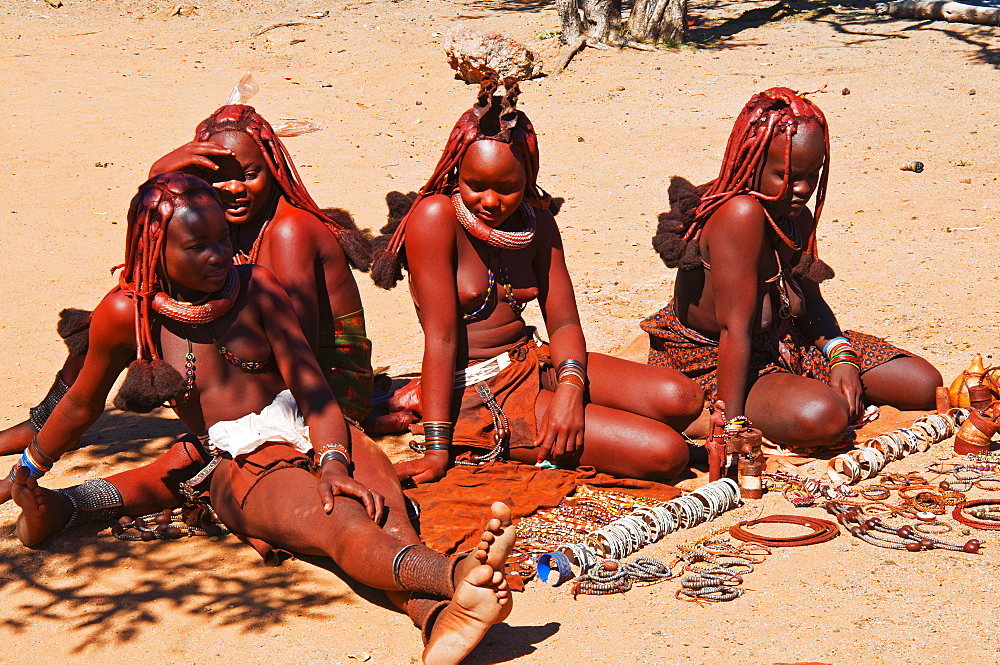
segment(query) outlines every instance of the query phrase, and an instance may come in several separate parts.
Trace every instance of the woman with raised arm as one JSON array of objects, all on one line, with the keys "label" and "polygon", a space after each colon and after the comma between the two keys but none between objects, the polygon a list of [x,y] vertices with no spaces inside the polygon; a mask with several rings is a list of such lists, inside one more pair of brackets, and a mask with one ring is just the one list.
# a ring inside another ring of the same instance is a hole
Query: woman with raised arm
[{"label": "woman with raised arm", "polygon": [[[269,123],[250,106],[227,104],[199,124],[194,139],[159,159],[150,170],[150,176],[173,170],[187,171],[212,183],[221,195],[238,262],[267,266],[289,294],[298,319],[345,414],[360,423],[371,409],[373,377],[370,340],[366,336],[363,307],[351,266],[366,271],[371,261],[370,238],[358,230],[346,210],[321,210],[304,187],[284,145]],[[201,462],[190,440],[181,440],[153,464],[108,479],[125,509],[135,515],[176,505],[182,498],[171,478],[178,472]],[[38,407],[31,409],[31,419],[0,433],[0,455],[20,451],[27,445],[74,380],[87,349],[89,312],[68,309],[61,320],[60,331],[72,351],[49,394]],[[9,499],[9,483],[0,480],[0,502]]]},{"label": "woman with raised arm", "polygon": [[[102,413],[109,392],[122,370],[129,369],[115,403],[124,409],[146,412],[168,401],[213,465],[198,477],[209,480],[212,504],[223,522],[234,532],[265,547],[291,552],[330,556],[351,578],[384,591],[412,616],[427,638],[425,663],[458,663],[496,622],[508,614],[511,600],[502,575],[503,563],[513,543],[509,509],[497,502],[480,545],[471,554],[450,560],[421,545],[407,518],[401,491],[386,456],[345,419],[298,324],[293,304],[270,272],[259,266],[234,266],[230,233],[217,193],[207,182],[173,171],[151,179],[141,187],[130,207],[126,257],[119,287],[107,295],[92,315],[89,350],[79,377],[11,471],[14,499],[22,509],[15,533],[29,547],[40,543],[83,506],[74,492],[51,492],[36,483]],[[369,478],[388,488],[384,496],[370,489]]]},{"label": "woman with raised arm", "polygon": [[[558,228],[548,207],[549,198],[537,184],[539,159],[536,136],[528,117],[516,108],[518,85],[509,78],[504,97],[494,96],[497,80],[489,76],[482,84],[476,105],[459,119],[435,171],[383,248],[376,251],[372,275],[378,285],[390,289],[408,269],[411,292],[424,334],[424,351],[418,398],[425,437],[422,458],[396,465],[398,473],[419,483],[442,478],[452,458],[468,449],[488,452],[472,455],[474,462],[504,456],[527,464],[550,462],[563,466],[589,465],[608,473],[629,477],[663,479],[677,475],[686,465],[689,453],[680,432],[698,416],[702,407],[702,391],[677,371],[645,366],[587,351]],[[531,300],[539,301],[550,343],[542,344],[520,314]]]},{"label": "woman with raised arm", "polygon": [[[676,197],[682,204],[661,218],[654,245],[668,267],[678,268],[673,301],[641,324],[650,337],[649,364],[677,369],[699,382],[718,408],[713,411],[717,424],[735,432],[751,422],[772,442],[803,449],[836,444],[862,413],[864,400],[905,409],[933,409],[935,388],[942,383],[940,374],[928,362],[871,335],[841,329],[818,285],[834,273],[816,254],[816,231],[824,203],[829,167],[829,137],[825,116],[813,102],[787,88],[772,88],[751,98],[735,122],[717,180]],[[815,213],[805,206],[815,192]]]}]

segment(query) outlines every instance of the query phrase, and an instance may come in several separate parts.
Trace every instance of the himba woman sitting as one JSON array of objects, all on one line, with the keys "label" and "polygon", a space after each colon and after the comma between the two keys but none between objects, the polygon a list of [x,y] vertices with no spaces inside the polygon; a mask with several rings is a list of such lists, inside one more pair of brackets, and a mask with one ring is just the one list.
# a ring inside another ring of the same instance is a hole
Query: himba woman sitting
[{"label": "himba woman sitting", "polygon": [[[501,456],[531,464],[549,461],[564,466],[590,465],[601,471],[625,477],[663,479],[677,475],[687,465],[688,449],[680,434],[702,411],[702,391],[677,371],[640,365],[587,351],[558,228],[548,206],[549,198],[536,182],[540,162],[535,132],[526,115],[517,109],[518,83],[508,78],[504,97],[495,96],[496,77],[483,80],[476,105],[458,120],[435,171],[383,248],[376,250],[372,273],[377,285],[390,289],[402,277],[401,264],[409,271],[410,289],[424,334],[424,349],[418,401],[426,439],[422,458],[396,465],[398,473],[419,483],[441,479],[453,457],[468,449],[489,450],[472,461],[484,461]],[[520,314],[531,300],[538,300],[550,342],[540,344]]]},{"label": "himba woman sitting", "polygon": [[126,257],[119,287],[108,294],[92,314],[89,350],[78,378],[11,471],[14,501],[23,509],[15,530],[24,545],[36,545],[60,527],[78,506],[74,493],[45,490],[36,483],[102,413],[109,392],[122,370],[129,369],[115,404],[143,412],[168,400],[183,423],[199,438],[199,447],[218,462],[210,476],[210,499],[221,520],[234,532],[256,542],[257,548],[329,556],[352,578],[383,591],[410,614],[427,638],[424,663],[458,663],[495,623],[506,617],[512,603],[501,569],[514,540],[509,508],[497,502],[478,547],[468,555],[450,560],[422,545],[408,520],[400,485],[385,454],[345,419],[298,324],[294,306],[272,274],[262,266],[234,266],[231,236],[218,194],[210,185],[192,176],[174,171],[151,179],[140,188],[129,210]]},{"label": "himba woman sitting", "polygon": [[[805,449],[836,444],[862,413],[864,401],[907,409],[932,409],[935,389],[942,376],[926,361],[871,335],[842,330],[818,286],[834,273],[816,254],[816,233],[826,194],[829,166],[829,138],[826,119],[816,104],[787,88],[773,88],[752,97],[735,122],[717,180],[676,197],[681,202],[661,218],[654,245],[668,267],[678,267],[673,301],[641,324],[650,337],[649,364],[677,369],[699,382],[715,403],[714,420],[734,432],[750,422],[774,443]],[[815,192],[817,197],[814,213],[805,206]]]},{"label": "himba woman sitting", "polygon": [[[368,416],[372,399],[371,343],[367,337],[360,294],[351,267],[367,271],[371,261],[370,237],[358,230],[345,210],[322,211],[305,188],[286,149],[270,124],[251,107],[244,105],[224,105],[197,126],[194,139],[162,157],[150,168],[150,176],[174,170],[189,172],[213,184],[220,193],[233,239],[237,262],[267,266],[291,298],[298,319],[345,414],[360,423]],[[141,514],[176,505],[181,501],[176,479],[190,477],[202,461],[189,436],[151,465],[108,478],[110,484],[92,483],[82,491],[100,490],[93,499],[118,506],[128,514]],[[78,373],[86,353],[89,313],[76,309],[60,323],[71,352],[46,399],[31,411],[31,419],[0,433],[0,455],[19,451],[26,447]],[[9,483],[0,480],[0,502],[9,499]]]}]

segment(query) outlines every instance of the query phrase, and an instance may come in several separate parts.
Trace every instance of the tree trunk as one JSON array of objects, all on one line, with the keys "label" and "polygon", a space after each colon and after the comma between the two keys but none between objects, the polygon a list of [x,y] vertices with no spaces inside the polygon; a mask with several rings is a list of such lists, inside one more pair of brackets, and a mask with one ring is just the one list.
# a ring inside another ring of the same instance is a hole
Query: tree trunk
[{"label": "tree trunk", "polygon": [[582,0],[586,19],[588,26],[588,41],[611,46],[622,46],[626,40],[621,13],[621,0]]},{"label": "tree trunk", "polygon": [[562,40],[567,44],[571,45],[577,42],[581,37],[585,37],[586,33],[583,16],[583,10],[581,6],[581,0],[558,0],[557,5],[562,27]]},{"label": "tree trunk", "polygon": [[596,46],[620,46],[626,43],[627,39],[621,16],[621,0],[558,0],[557,4],[562,26],[562,37],[564,42],[571,46],[578,42],[581,37],[585,39],[587,45]]},{"label": "tree trunk", "polygon": [[938,20],[996,26],[1000,26],[1000,9],[993,7],[973,6],[955,2],[918,0],[901,0],[885,3],[876,4],[876,12],[900,18],[912,18]]},{"label": "tree trunk", "polygon": [[681,43],[687,41],[687,0],[635,0],[628,22],[628,28],[631,38],[639,42],[648,43],[658,43],[662,42]]}]

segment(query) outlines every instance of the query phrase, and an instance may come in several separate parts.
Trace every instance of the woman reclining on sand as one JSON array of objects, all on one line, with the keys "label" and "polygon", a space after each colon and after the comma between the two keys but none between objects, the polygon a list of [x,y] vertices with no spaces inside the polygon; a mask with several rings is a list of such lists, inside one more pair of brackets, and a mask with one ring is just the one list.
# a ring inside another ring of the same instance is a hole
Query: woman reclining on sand
[{"label": "woman reclining on sand", "polygon": [[22,509],[15,532],[24,545],[35,546],[71,520],[75,511],[87,508],[72,491],[53,492],[36,483],[102,413],[109,392],[122,370],[129,370],[115,403],[121,408],[143,412],[167,401],[198,440],[203,453],[220,461],[210,476],[209,496],[218,515],[232,531],[266,549],[330,556],[348,575],[387,594],[424,632],[427,642],[423,657],[425,663],[458,663],[488,631],[510,612],[511,598],[501,570],[515,539],[507,507],[497,502],[479,545],[470,555],[448,559],[421,545],[407,518],[403,497],[389,460],[361,431],[348,425],[297,322],[293,304],[269,271],[257,266],[235,266],[229,228],[217,193],[210,185],[190,175],[174,172],[151,178],[134,198],[129,212],[126,257],[119,287],[107,295],[92,315],[89,350],[77,380],[11,471],[14,500]]}]

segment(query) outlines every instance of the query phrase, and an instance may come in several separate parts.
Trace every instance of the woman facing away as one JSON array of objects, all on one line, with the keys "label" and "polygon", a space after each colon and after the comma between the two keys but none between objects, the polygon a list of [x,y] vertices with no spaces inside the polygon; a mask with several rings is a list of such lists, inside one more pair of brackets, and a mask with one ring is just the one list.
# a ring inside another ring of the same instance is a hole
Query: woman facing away
[{"label": "woman facing away", "polygon": [[[452,458],[464,449],[490,450],[472,459],[479,462],[502,456],[524,463],[553,462],[562,466],[591,465],[604,472],[627,477],[664,479],[677,475],[688,462],[687,446],[679,433],[699,415],[703,401],[702,391],[677,371],[645,366],[587,351],[558,228],[548,206],[549,198],[536,183],[539,165],[536,135],[527,116],[516,108],[518,85],[508,78],[504,97],[495,96],[496,77],[488,77],[482,84],[476,105],[458,120],[435,171],[383,249],[376,251],[372,273],[377,285],[390,289],[402,276],[401,265],[408,269],[411,293],[425,337],[419,396],[425,439],[422,458],[396,465],[399,475],[420,483],[442,478]],[[531,300],[538,300],[550,342],[542,345],[520,315]]]},{"label": "woman facing away", "polygon": [[428,640],[423,656],[425,663],[459,663],[492,625],[506,617],[512,601],[501,570],[514,538],[509,509],[497,502],[480,544],[471,554],[448,559],[421,545],[408,520],[398,480],[385,454],[345,419],[299,326],[293,304],[270,272],[259,266],[234,266],[230,233],[217,193],[206,183],[185,173],[170,172],[148,180],[133,200],[129,215],[126,257],[119,287],[108,294],[92,314],[89,351],[76,381],[12,469],[13,497],[22,510],[15,532],[23,543],[33,547],[57,530],[83,506],[72,491],[52,492],[36,482],[102,413],[109,392],[122,370],[129,369],[116,401],[121,408],[145,411],[168,400],[181,420],[199,439],[198,447],[217,464],[210,473],[210,497],[217,514],[232,531],[264,548],[331,557],[348,575],[387,594],[411,615]]},{"label": "woman facing away", "polygon": [[[826,119],[816,104],[787,88],[773,88],[752,97],[735,122],[718,178],[687,196],[687,207],[662,216],[654,244],[667,266],[678,268],[673,299],[666,307],[641,323],[650,336],[649,364],[677,369],[699,382],[715,405],[714,421],[732,431],[753,423],[768,439],[783,445],[806,449],[836,444],[862,413],[865,401],[913,410],[934,408],[934,389],[942,383],[940,374],[928,362],[869,334],[842,330],[818,286],[834,272],[816,256],[816,230],[825,198],[829,164],[829,139]],[[815,212],[805,206],[816,193]]]},{"label": "woman facing away", "polygon": [[[346,211],[334,211],[334,217],[320,210],[302,183],[284,145],[269,123],[250,106],[227,104],[199,124],[194,139],[157,160],[150,170],[150,176],[174,170],[189,172],[210,182],[220,194],[233,239],[237,262],[263,265],[274,274],[291,298],[298,319],[327,379],[345,414],[361,423],[371,409],[373,374],[371,363],[372,345],[366,334],[361,298],[351,267],[367,270],[371,261],[370,239],[356,228]],[[163,484],[168,475],[201,462],[189,438],[178,442],[167,454],[152,465],[110,478],[128,510],[143,513],[175,505],[181,498],[175,483]],[[88,313],[77,310],[75,316],[63,317],[61,328],[71,352],[47,397],[32,410],[29,420],[0,433],[0,455],[23,450],[73,382],[82,365],[87,346]],[[0,502],[9,499],[9,483],[0,480]]]}]

